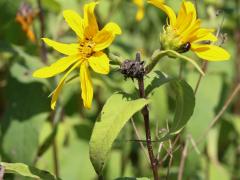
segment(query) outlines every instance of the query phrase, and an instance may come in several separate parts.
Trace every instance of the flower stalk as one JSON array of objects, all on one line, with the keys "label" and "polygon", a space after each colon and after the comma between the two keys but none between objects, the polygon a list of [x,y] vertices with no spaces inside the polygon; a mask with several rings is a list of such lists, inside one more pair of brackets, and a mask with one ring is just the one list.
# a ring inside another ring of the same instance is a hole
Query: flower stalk
[{"label": "flower stalk", "polygon": [[146,70],[146,74],[150,73],[157,64],[159,61],[160,60],[165,56],[167,56],[171,58],[178,58],[182,60],[184,60],[191,63],[199,72],[203,77],[205,74],[199,65],[192,59],[177,52],[173,50],[166,50],[162,51],[160,50],[156,50],[153,54],[152,59],[151,57],[151,62],[147,65]]},{"label": "flower stalk", "polygon": [[[151,141],[151,135],[150,124],[149,115],[149,111],[147,106],[144,106],[144,107],[141,112],[144,119],[145,130],[146,138],[147,147],[150,160],[152,171],[154,176],[154,180],[158,180],[159,179],[157,165],[157,160],[154,156],[153,149]],[[139,96],[142,98],[146,98],[145,94],[144,83],[144,78],[143,80],[144,75],[138,78]],[[140,53],[137,53],[136,56],[136,61],[141,62],[140,55]]]}]

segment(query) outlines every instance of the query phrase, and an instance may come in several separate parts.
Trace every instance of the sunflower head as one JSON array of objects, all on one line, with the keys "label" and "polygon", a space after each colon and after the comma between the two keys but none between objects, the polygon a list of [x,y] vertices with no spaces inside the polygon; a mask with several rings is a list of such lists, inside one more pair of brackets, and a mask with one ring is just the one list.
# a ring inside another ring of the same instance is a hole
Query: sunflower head
[{"label": "sunflower head", "polygon": [[57,75],[66,71],[65,75],[62,76],[58,85],[51,95],[52,95],[51,108],[54,109],[60,93],[65,83],[67,78],[71,72],[78,68],[79,72],[80,82],[82,94],[83,104],[85,108],[90,109],[92,104],[93,94],[93,85],[91,77],[90,68],[97,73],[105,75],[109,73],[110,67],[108,55],[104,53],[104,49],[108,48],[111,45],[115,38],[115,36],[121,34],[121,30],[119,26],[115,23],[111,22],[107,23],[102,29],[99,29],[97,21],[94,12],[95,7],[97,4],[96,2],[92,2],[84,5],[84,13],[83,18],[77,13],[72,10],[64,10],[63,15],[67,23],[72,30],[76,33],[77,37],[78,43],[67,44],[54,41],[47,38],[42,38],[45,43],[66,56],[60,59],[54,63],[49,66],[41,68],[37,70],[33,73],[33,76],[39,78],[49,78]]},{"label": "sunflower head", "polygon": [[230,57],[229,53],[224,49],[213,44],[215,42],[219,39],[213,34],[214,29],[204,28],[201,27],[201,20],[197,18],[197,15],[195,7],[193,3],[189,1],[183,1],[178,14],[175,14],[174,10],[170,7],[165,4],[160,0],[149,0],[148,3],[152,4],[160,9],[166,13],[168,17],[168,21],[163,30],[163,32],[160,36],[161,48],[163,50],[173,50],[179,52],[177,53],[182,53],[186,52],[190,50],[194,52],[199,57],[205,60],[214,61],[228,60]]},{"label": "sunflower head", "polygon": [[182,45],[181,41],[178,35],[174,32],[170,26],[166,26],[163,28],[163,32],[160,34],[160,38],[161,48],[163,50],[173,50],[178,51]]}]

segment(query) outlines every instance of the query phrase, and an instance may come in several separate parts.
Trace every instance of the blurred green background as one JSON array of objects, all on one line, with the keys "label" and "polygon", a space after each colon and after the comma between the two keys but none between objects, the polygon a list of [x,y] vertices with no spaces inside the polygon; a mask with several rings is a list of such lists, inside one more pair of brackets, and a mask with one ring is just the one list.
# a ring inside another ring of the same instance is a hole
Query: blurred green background
[{"label": "blurred green background", "polygon": [[[0,0],[0,127],[0,161],[7,162],[21,162],[56,174],[56,158],[53,154],[57,155],[59,175],[63,180],[71,180],[80,179],[87,180],[96,179],[96,174],[89,159],[88,144],[94,123],[106,100],[113,93],[120,90],[131,93],[135,91],[134,83],[130,80],[125,81],[115,66],[109,75],[103,76],[93,75],[94,91],[93,108],[89,110],[83,109],[78,79],[74,79],[65,86],[60,96],[60,106],[54,113],[50,108],[50,100],[48,96],[56,86],[59,77],[41,80],[33,78],[31,75],[34,70],[45,65],[40,59],[41,33],[40,22],[38,16],[34,19],[33,28],[36,35],[37,42],[31,42],[14,18],[23,0]],[[177,179],[177,175],[184,141],[190,133],[193,141],[199,138],[222,107],[227,98],[240,79],[240,0],[196,0],[199,18],[203,20],[203,26],[217,29],[224,18],[220,36],[227,41],[222,46],[231,53],[231,60],[224,62],[212,62],[208,64],[207,74],[202,80],[196,98],[196,106],[193,116],[184,130],[173,153],[173,162],[170,172],[169,179]],[[198,180],[202,179],[217,180],[240,180],[240,93],[233,101],[219,121],[211,130],[202,143],[197,145],[199,152],[193,149],[188,154],[184,171],[184,179]],[[159,34],[167,20],[164,13],[156,8],[145,3],[145,14],[143,20],[139,22],[134,19],[138,8],[131,0],[100,0],[96,12],[97,18],[102,26],[110,21],[116,22],[122,29],[122,35],[118,36],[108,51],[118,54],[127,59],[133,59],[137,50],[141,51],[146,62],[154,51],[159,48]],[[148,166],[145,156],[137,142],[128,140],[136,139],[131,123],[127,123],[116,141],[112,150],[105,169],[105,179],[113,179],[124,176],[133,177],[151,177],[151,172]],[[81,14],[84,3],[91,1],[77,0],[42,0],[45,22],[45,37],[62,42],[76,42],[74,33],[69,29],[62,16],[62,11],[66,9],[73,9]],[[174,111],[170,88],[164,86],[153,95],[150,110],[152,132],[155,133],[156,123],[162,129],[166,128],[166,120],[171,118]],[[178,77],[181,61],[167,58],[155,68],[173,77]],[[191,64],[184,63],[182,78],[195,88],[199,75]],[[48,47],[48,65],[63,56]],[[143,122],[140,115],[136,114],[134,118],[142,137],[144,137]],[[169,0],[165,2],[177,11],[181,5],[181,0]],[[166,175],[169,160],[169,156],[161,165],[159,171],[162,176]],[[36,0],[23,1],[30,4],[34,10],[38,11],[38,5]],[[168,143],[166,142],[159,157],[163,157],[167,153]],[[18,176],[6,175],[4,179],[28,179]],[[188,54],[200,64],[203,62],[191,53]],[[159,144],[154,142],[154,150],[157,151]],[[53,117],[57,122],[57,126],[53,127]]]}]

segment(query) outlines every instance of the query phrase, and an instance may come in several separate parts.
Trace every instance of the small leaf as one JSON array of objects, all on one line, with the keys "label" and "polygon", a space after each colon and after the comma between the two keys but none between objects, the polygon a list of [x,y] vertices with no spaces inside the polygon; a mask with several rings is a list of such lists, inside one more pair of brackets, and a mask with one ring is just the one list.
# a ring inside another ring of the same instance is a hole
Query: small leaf
[{"label": "small leaf", "polygon": [[26,164],[20,163],[11,163],[1,162],[0,165],[4,167],[5,171],[5,173],[11,173],[20,175],[26,177],[28,177],[36,179],[52,180],[56,180],[59,179],[52,174],[46,171],[38,169],[34,167],[27,166]]},{"label": "small leaf", "polygon": [[171,90],[175,93],[175,100],[176,104],[175,113],[172,125],[170,128],[169,132],[160,139],[160,141],[164,141],[169,139],[170,138],[174,135],[180,132],[185,126],[193,113],[194,108],[195,104],[195,98],[194,93],[191,87],[185,81],[171,78],[164,75],[160,72],[158,71],[154,73],[156,74],[154,78],[151,78],[151,83],[147,83],[149,84],[146,88],[146,93],[151,99],[151,93],[155,90],[159,88],[163,85],[169,82]]},{"label": "small leaf", "polygon": [[180,131],[181,131],[184,126],[185,126],[192,115],[194,110],[195,102],[195,98],[194,93],[190,85],[188,85],[185,81],[181,80],[175,80],[171,82],[171,87],[174,91],[176,94],[176,106],[174,118],[173,122],[173,126],[171,128],[169,133],[172,135],[176,134]]},{"label": "small leaf", "polygon": [[[145,92],[147,96],[156,88],[157,88],[166,83],[172,80],[174,78],[171,78],[159,71],[155,71],[153,75],[154,76],[148,76],[149,78],[145,80],[146,88]],[[151,82],[148,82],[149,81]]]},{"label": "small leaf", "polygon": [[173,121],[168,133],[161,138],[160,139],[159,141],[165,141],[171,138],[172,136],[177,134],[184,128],[191,117],[193,113],[195,105],[195,98],[194,93],[191,87],[185,81],[181,80],[173,80],[170,82],[170,86],[175,93],[176,98],[175,99],[176,105],[174,117]]},{"label": "small leaf", "polygon": [[140,111],[143,107],[149,103],[149,101],[145,99],[141,99],[133,100],[127,94],[121,93],[116,93],[109,98],[103,108],[99,118],[95,124],[90,141],[90,158],[95,170],[99,174],[101,174],[104,167],[105,162],[107,158],[108,153],[110,150],[114,141],[126,123],[136,112]]}]

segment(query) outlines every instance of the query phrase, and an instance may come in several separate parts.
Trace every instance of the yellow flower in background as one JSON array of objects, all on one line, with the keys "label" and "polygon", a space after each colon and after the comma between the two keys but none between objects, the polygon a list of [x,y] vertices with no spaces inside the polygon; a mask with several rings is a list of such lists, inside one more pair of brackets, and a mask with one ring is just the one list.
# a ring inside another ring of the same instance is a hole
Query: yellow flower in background
[{"label": "yellow flower in background", "polygon": [[143,19],[144,15],[144,0],[133,0],[133,3],[136,4],[136,5],[138,8],[136,16],[136,20],[139,21],[141,21]]},{"label": "yellow flower in background", "polygon": [[79,68],[80,81],[82,93],[81,94],[83,101],[84,107],[91,108],[92,101],[93,95],[93,87],[89,69],[90,66],[95,72],[102,74],[109,74],[109,59],[103,51],[106,48],[112,43],[116,36],[114,35],[121,34],[121,30],[119,26],[112,22],[106,24],[104,28],[100,31],[94,13],[95,6],[98,4],[93,2],[85,5],[84,8],[84,18],[81,18],[75,11],[69,10],[65,10],[63,13],[64,18],[70,27],[76,34],[78,38],[78,43],[66,44],[60,43],[46,38],[42,38],[44,42],[66,56],[60,59],[51,65],[37,70],[33,74],[33,76],[39,78],[47,78],[52,77],[67,70],[66,74],[62,77],[56,89],[53,91],[51,103],[51,108],[54,109],[60,92],[64,85],[67,77],[74,69]]},{"label": "yellow flower in background", "polygon": [[197,19],[196,10],[192,2],[187,1],[183,1],[179,12],[177,17],[172,8],[166,5],[160,0],[149,0],[148,2],[159,8],[164,11],[167,15],[169,19],[168,23],[164,28],[164,32],[160,35],[161,43],[162,47],[161,48],[166,50],[169,49],[177,51],[181,53],[187,52],[188,50],[192,50],[199,57],[205,60],[214,61],[228,60],[230,58],[230,54],[227,51],[220,47],[212,44],[209,42],[215,42],[219,39],[213,34],[214,30],[215,29],[201,28],[201,20]]}]

